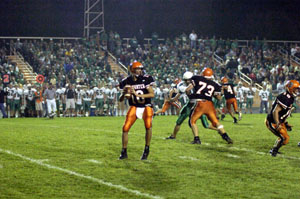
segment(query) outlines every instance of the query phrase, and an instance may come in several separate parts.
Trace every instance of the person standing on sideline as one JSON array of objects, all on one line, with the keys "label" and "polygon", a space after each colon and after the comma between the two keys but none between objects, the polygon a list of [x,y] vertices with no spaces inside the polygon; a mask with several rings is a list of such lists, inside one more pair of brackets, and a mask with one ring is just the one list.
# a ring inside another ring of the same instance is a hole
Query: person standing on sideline
[{"label": "person standing on sideline", "polygon": [[5,99],[6,94],[3,88],[3,85],[0,85],[0,109],[3,116],[3,118],[7,118],[7,115],[5,111],[6,102]]},{"label": "person standing on sideline", "polygon": [[146,129],[145,142],[145,146],[143,154],[140,160],[146,160],[149,154],[149,150],[152,133],[152,121],[154,113],[153,112],[153,108],[151,102],[151,98],[154,98],[154,92],[152,87],[154,83],[152,76],[142,74],[143,66],[140,62],[134,61],[130,66],[131,75],[121,81],[119,85],[120,89],[123,89],[122,93],[119,99],[121,102],[124,101],[125,97],[128,99],[130,107],[127,113],[125,122],[122,129],[122,150],[119,159],[124,159],[128,158],[127,154],[128,134],[131,127],[135,122],[137,118],[144,120],[144,124]]},{"label": "person standing on sideline", "polygon": [[45,90],[43,95],[46,103],[47,103],[48,116],[53,119],[56,113],[56,104],[55,100],[56,96],[56,91],[53,85],[50,83],[48,88]]},{"label": "person standing on sideline", "polygon": [[266,85],[264,85],[262,90],[260,90],[259,94],[260,100],[261,98],[260,109],[260,113],[263,113],[263,109],[265,108],[265,113],[268,113],[268,106],[269,92],[266,87]]},{"label": "person standing on sideline", "polygon": [[74,88],[72,84],[69,84],[69,85],[64,94],[65,99],[66,103],[66,115],[70,117],[74,116],[75,104],[75,92]]}]

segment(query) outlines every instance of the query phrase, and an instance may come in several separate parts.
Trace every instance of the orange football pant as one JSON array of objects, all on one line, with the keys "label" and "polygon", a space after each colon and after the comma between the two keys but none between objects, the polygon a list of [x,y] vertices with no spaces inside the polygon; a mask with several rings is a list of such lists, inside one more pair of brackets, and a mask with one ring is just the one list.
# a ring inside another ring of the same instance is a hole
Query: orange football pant
[{"label": "orange football pant", "polygon": [[[135,122],[137,118],[136,113],[137,107],[131,105],[127,113],[125,122],[124,123],[123,128],[123,132],[129,132],[129,131],[131,127]],[[152,120],[154,113],[152,108],[150,107],[145,107],[145,109],[143,115],[144,124],[146,129],[150,129],[152,126]]]}]

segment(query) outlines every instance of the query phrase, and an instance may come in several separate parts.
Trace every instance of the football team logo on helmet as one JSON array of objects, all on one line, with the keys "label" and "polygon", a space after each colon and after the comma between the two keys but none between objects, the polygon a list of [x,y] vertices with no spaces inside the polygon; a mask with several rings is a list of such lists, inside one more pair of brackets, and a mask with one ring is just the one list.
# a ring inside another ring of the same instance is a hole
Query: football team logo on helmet
[{"label": "football team logo on helmet", "polygon": [[298,81],[294,80],[289,80],[286,84],[286,90],[295,97],[297,97],[299,95],[300,91],[300,85]]}]

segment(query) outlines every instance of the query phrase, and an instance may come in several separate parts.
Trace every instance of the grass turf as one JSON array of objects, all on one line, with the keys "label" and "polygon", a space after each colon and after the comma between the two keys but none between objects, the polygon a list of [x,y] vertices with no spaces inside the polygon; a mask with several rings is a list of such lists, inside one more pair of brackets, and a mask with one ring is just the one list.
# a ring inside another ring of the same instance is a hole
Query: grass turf
[{"label": "grass turf", "polygon": [[138,120],[129,132],[128,160],[118,160],[121,148],[121,129],[125,117],[57,118],[53,120],[43,119],[10,119],[0,120],[1,129],[0,134],[0,198],[129,198],[273,198],[300,198],[300,186],[299,182],[300,170],[300,147],[296,146],[300,140],[300,136],[297,124],[300,114],[295,114],[289,119],[289,123],[295,126],[289,134],[291,138],[289,144],[281,149],[282,154],[275,158],[270,156],[268,152],[276,139],[274,135],[266,129],[264,122],[265,115],[244,115],[239,124],[233,124],[232,120],[228,115],[222,123],[230,136],[234,141],[234,145],[227,145],[216,132],[204,129],[198,120],[202,145],[190,145],[193,138],[191,131],[185,121],[178,135],[176,140],[164,140],[173,131],[176,116],[159,116],[154,118],[153,125],[153,136],[150,149],[150,154],[147,161],[140,161],[144,146],[144,129],[142,120]]}]

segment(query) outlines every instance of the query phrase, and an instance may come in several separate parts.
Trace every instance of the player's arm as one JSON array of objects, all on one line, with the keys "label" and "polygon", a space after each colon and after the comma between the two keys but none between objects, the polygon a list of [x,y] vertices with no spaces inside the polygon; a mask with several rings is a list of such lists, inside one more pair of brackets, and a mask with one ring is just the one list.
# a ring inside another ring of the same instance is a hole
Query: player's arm
[{"label": "player's arm", "polygon": [[185,92],[189,95],[191,90],[195,87],[194,86],[191,82],[185,90]]},{"label": "player's arm", "polygon": [[170,99],[170,102],[173,102],[178,100],[181,95],[180,93],[177,93],[175,97]]},{"label": "player's arm", "polygon": [[274,119],[276,125],[276,129],[280,128],[279,116],[279,112],[283,109],[281,105],[278,104],[272,114],[273,115],[273,119]]},{"label": "player's arm", "polygon": [[[131,86],[127,85],[125,86],[124,86],[120,96],[119,99],[120,102],[124,101],[125,97],[125,93],[126,95],[129,90],[130,89],[126,89]],[[106,95],[104,97],[106,102]]]}]

